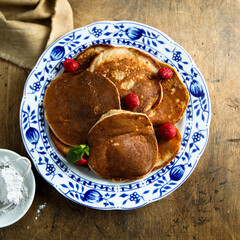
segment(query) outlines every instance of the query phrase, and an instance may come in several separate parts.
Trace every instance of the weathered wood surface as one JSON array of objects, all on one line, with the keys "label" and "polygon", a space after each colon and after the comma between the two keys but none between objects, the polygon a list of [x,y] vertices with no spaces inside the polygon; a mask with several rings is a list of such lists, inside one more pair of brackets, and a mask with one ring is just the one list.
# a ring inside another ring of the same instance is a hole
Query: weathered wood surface
[{"label": "weathered wood surface", "polygon": [[[65,198],[41,178],[34,168],[37,185],[36,195],[32,206],[25,216],[18,222],[11,226],[0,230],[0,239],[59,239],[156,239],[222,239],[239,239],[240,209],[239,178],[240,166],[239,162],[240,148],[240,99],[239,95],[240,83],[239,79],[240,73],[240,4],[238,0],[226,1],[222,0],[212,1],[160,1],[154,0],[150,1],[138,0],[129,1],[103,0],[89,1],[70,0],[73,9],[75,25],[76,28],[100,20],[131,20],[147,24],[163,31],[188,51],[201,71],[206,81],[211,98],[212,114],[211,129],[208,144],[194,172],[183,185],[170,195],[162,200],[151,204],[139,209],[128,211],[99,211],[78,205]],[[22,69],[4,60],[0,60],[0,147],[10,149],[23,155],[27,155],[22,142],[19,127],[19,108],[25,81],[30,71]],[[48,204],[38,216],[37,212],[38,206],[44,203]]]}]

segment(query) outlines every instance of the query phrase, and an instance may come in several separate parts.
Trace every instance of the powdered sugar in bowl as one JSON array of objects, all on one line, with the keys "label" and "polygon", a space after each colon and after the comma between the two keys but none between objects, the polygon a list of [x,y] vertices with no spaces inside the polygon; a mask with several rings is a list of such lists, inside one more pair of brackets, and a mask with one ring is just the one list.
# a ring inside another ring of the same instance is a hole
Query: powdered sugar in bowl
[{"label": "powdered sugar in bowl", "polygon": [[28,159],[24,157],[22,157],[16,153],[9,150],[4,149],[0,149],[0,188],[1,186],[0,192],[1,196],[0,197],[0,228],[8,226],[14,223],[24,216],[30,207],[32,203],[35,193],[35,181],[34,176],[31,170],[31,165]]}]

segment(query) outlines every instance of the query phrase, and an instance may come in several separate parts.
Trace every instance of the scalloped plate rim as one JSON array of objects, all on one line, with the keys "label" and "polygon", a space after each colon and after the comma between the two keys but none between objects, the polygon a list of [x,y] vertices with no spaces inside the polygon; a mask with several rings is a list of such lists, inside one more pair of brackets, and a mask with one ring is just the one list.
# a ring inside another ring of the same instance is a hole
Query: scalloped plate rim
[{"label": "scalloped plate rim", "polygon": [[[187,51],[173,40],[169,36],[162,32],[160,30],[145,24],[132,21],[125,20],[121,21],[100,21],[92,23],[80,28],[75,29],[65,34],[49,46],[41,55],[35,65],[35,66],[30,73],[26,81],[23,92],[23,96],[20,107],[20,113],[19,117],[20,123],[21,133],[25,147],[30,156],[29,150],[25,141],[24,133],[22,128],[21,117],[22,108],[26,98],[26,90],[28,81],[31,79],[31,75],[35,72],[35,70],[40,63],[45,54],[58,42],[70,34],[80,30],[84,31],[85,29],[98,24],[110,24],[108,23],[116,24],[121,23],[126,24],[124,23],[140,25],[153,30],[161,33],[165,37],[168,42],[170,42],[183,50],[187,55],[191,63],[197,71],[203,82],[207,95],[209,115],[208,120],[206,124],[207,132],[207,137],[204,145],[196,158],[194,166],[192,166],[191,170],[177,186],[178,187],[172,189],[162,197],[154,199],[148,202],[145,201],[142,205],[139,205],[135,207],[123,208],[114,208],[116,207],[110,208],[98,207],[93,205],[89,205],[84,203],[80,203],[77,201],[66,195],[51,182],[43,176],[41,172],[38,167],[32,159],[34,165],[41,176],[60,193],[65,197],[72,201],[82,205],[88,207],[101,210],[127,210],[142,207],[150,203],[155,202],[169,195],[178,188],[187,180],[194,170],[198,162],[206,147],[208,140],[210,123],[211,121],[211,106],[209,94],[207,86],[205,81],[200,71]],[[109,184],[111,185],[111,181]]]}]

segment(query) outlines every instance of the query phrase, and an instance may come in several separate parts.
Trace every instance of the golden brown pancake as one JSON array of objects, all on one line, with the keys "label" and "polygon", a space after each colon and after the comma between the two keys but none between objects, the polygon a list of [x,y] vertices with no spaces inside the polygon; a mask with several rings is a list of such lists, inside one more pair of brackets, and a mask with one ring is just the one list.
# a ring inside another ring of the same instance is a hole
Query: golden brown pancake
[{"label": "golden brown pancake", "polygon": [[156,163],[158,154],[157,141],[153,127],[148,117],[144,114],[121,110],[112,110],[102,116],[89,132],[88,137],[88,142],[90,149],[90,155],[88,161],[89,167],[100,177],[117,181],[134,180],[142,177],[151,171]]},{"label": "golden brown pancake", "polygon": [[154,170],[160,169],[170,163],[176,156],[177,155],[180,148],[181,140],[181,135],[178,129],[175,126],[176,130],[176,137],[168,141],[165,141],[159,138],[158,139],[158,160],[153,169]]},{"label": "golden brown pancake", "polygon": [[87,134],[90,129],[98,120],[103,114],[112,109],[120,109],[120,103],[118,90],[112,82],[103,76],[86,70],[80,74],[76,75],[69,73],[64,73],[51,82],[46,91],[44,102],[45,111],[45,115],[50,127],[58,139],[66,145],[75,146],[86,143],[87,139]]},{"label": "golden brown pancake", "polygon": [[61,142],[55,135],[49,127],[49,134],[52,141],[55,146],[60,153],[65,157],[67,156],[68,152],[72,147],[72,146],[67,145]]},{"label": "golden brown pancake", "polygon": [[157,61],[156,61],[148,55],[138,50],[132,48],[120,47],[115,47],[108,50],[106,50],[97,55],[92,62],[89,68],[90,71],[98,73],[110,79],[116,86],[118,88],[121,100],[123,100],[126,95],[130,93],[134,93],[137,94],[140,100],[140,105],[132,111],[141,112],[145,112],[155,107],[159,104],[162,96],[161,92],[161,88],[158,76],[158,71],[159,67]]},{"label": "golden brown pancake", "polygon": [[[112,45],[104,44],[96,44],[89,47],[78,55],[75,59],[78,63],[79,67],[77,71],[71,74],[75,75],[79,74],[81,72],[86,70],[89,66],[94,57],[102,51],[106,50],[107,49],[113,48],[113,46]],[[68,152],[72,146],[69,146],[61,142],[55,135],[52,131],[53,130],[49,129],[49,134],[55,146],[59,151],[65,158]]]},{"label": "golden brown pancake", "polygon": [[154,125],[157,126],[167,122],[174,124],[181,120],[182,117],[187,107],[189,98],[188,90],[186,88],[184,84],[178,75],[174,68],[166,64],[159,62],[160,66],[162,67],[166,67],[172,70],[173,72],[173,76],[171,79],[161,80],[161,84],[163,89],[163,97],[161,102],[158,106],[157,108],[150,110],[147,114]]},{"label": "golden brown pancake", "polygon": [[89,67],[91,62],[94,58],[97,55],[101,52],[108,49],[113,48],[113,46],[112,45],[104,44],[96,44],[89,47],[78,55],[75,59],[77,62],[79,66],[77,72],[81,72],[85,70]]}]

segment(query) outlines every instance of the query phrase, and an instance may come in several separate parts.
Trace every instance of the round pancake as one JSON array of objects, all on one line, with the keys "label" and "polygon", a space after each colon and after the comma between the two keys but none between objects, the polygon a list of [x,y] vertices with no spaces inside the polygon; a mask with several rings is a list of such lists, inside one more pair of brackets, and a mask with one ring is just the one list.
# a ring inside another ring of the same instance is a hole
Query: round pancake
[{"label": "round pancake", "polygon": [[175,158],[179,151],[181,142],[181,135],[178,129],[175,126],[176,130],[176,137],[168,141],[165,141],[161,139],[158,137],[158,160],[153,169],[154,170],[160,169],[168,164]]},{"label": "round pancake", "polygon": [[145,114],[132,112],[123,110],[112,110],[102,116],[89,132],[88,137],[88,143],[90,150],[88,162],[89,167],[100,177],[117,181],[135,180],[142,177],[151,171],[156,163],[158,154],[157,141],[153,127],[149,119]]},{"label": "round pancake", "polygon": [[78,55],[75,59],[77,62],[79,66],[77,72],[81,72],[85,70],[89,67],[91,62],[94,58],[96,56],[101,52],[108,49],[113,48],[113,46],[112,45],[104,44],[96,44],[89,47]]},{"label": "round pancake", "polygon": [[87,70],[77,75],[69,73],[64,73],[54,80],[50,84],[47,88],[44,101],[45,115],[51,129],[59,140],[67,145],[74,146],[87,143],[87,134],[90,129],[98,120],[103,114],[112,109],[120,109],[120,102],[118,90],[112,82],[103,76],[90,72]]},{"label": "round pancake", "polygon": [[67,156],[68,152],[72,147],[72,146],[67,145],[61,142],[55,135],[49,127],[49,134],[52,141],[57,150],[65,157]]},{"label": "round pancake", "polygon": [[180,78],[174,68],[166,64],[159,62],[160,67],[165,67],[170,68],[173,72],[173,77],[170,79],[165,80],[161,80],[161,84],[163,89],[163,96],[162,100],[158,106],[157,108],[151,110],[146,113],[148,115],[154,126],[158,126],[164,123],[169,122],[173,124],[174,124],[181,120],[182,117],[187,107],[189,99],[189,96],[188,91]]},{"label": "round pancake", "polygon": [[98,73],[104,76],[109,78],[116,86],[118,88],[121,100],[123,100],[126,95],[130,93],[134,93],[138,95],[140,102],[140,106],[136,108],[132,111],[139,112],[145,112],[157,106],[161,99],[162,95],[161,88],[158,76],[158,71],[159,67],[157,61],[156,61],[148,55],[138,50],[132,48],[120,47],[116,47],[106,50],[97,55],[92,62],[89,68],[90,71]]}]

